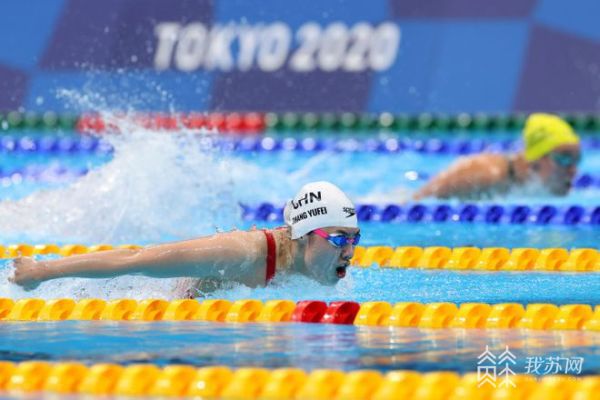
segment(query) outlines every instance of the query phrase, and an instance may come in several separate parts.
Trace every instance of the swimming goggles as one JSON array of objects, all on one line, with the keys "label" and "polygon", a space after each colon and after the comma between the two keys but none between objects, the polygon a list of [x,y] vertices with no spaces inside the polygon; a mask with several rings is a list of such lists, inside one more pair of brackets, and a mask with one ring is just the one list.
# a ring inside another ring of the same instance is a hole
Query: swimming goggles
[{"label": "swimming goggles", "polygon": [[555,152],[550,154],[550,158],[559,166],[564,168],[568,168],[576,165],[580,163],[581,158],[580,154],[566,153],[559,152]]},{"label": "swimming goggles", "polygon": [[351,244],[355,246],[359,244],[360,238],[360,232],[353,236],[343,235],[344,234],[336,235],[331,235],[321,229],[316,229],[311,232],[327,240],[331,244],[335,247],[341,248],[347,245],[347,244]]}]

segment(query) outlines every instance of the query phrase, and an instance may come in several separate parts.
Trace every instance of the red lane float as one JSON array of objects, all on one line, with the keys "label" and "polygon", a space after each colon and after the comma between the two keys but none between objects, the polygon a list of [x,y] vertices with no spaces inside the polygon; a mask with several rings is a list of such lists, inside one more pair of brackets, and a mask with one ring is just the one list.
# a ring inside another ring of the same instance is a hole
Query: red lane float
[{"label": "red lane float", "polygon": [[299,301],[292,315],[292,321],[296,322],[300,322],[319,323],[325,314],[328,308],[326,303],[322,301]]},{"label": "red lane float", "polygon": [[360,309],[360,305],[356,302],[348,301],[338,301],[334,302],[331,302],[326,312],[321,321],[322,323],[341,324],[353,324],[355,318]]},{"label": "red lane float", "polygon": [[79,117],[76,124],[76,130],[80,133],[117,133],[129,126],[152,130],[167,131],[174,131],[186,129],[193,130],[203,129],[214,130],[220,133],[243,134],[259,134],[265,132],[265,115],[258,113],[198,113],[193,112],[187,113],[166,114],[160,113],[137,114],[129,115],[116,113],[109,116],[104,116],[97,114],[85,114]]}]

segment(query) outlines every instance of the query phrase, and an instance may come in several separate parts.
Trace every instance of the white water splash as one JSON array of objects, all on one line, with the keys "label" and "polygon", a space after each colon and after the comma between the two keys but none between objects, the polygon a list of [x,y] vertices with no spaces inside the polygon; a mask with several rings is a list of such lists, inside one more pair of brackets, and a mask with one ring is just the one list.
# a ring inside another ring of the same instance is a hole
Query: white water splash
[{"label": "white water splash", "polygon": [[102,243],[151,242],[168,239],[182,239],[213,232],[215,227],[228,228],[239,223],[239,207],[234,197],[231,166],[212,149],[210,137],[199,139],[191,134],[181,133],[173,135],[143,131],[135,131],[127,134],[107,136],[108,141],[115,147],[114,159],[64,188],[39,191],[23,199],[0,202],[0,219],[2,223],[1,237],[23,237],[31,241]]},{"label": "white water splash", "polygon": [[297,301],[311,299],[321,299],[326,298],[336,300],[346,300],[352,298],[355,290],[356,283],[351,273],[334,286],[325,286],[305,276],[294,274],[281,274],[276,276],[268,287],[263,287],[251,288],[241,285],[233,284],[211,293],[206,294],[206,298],[223,299],[227,299],[232,301],[251,298],[264,301],[268,300],[285,299],[289,299]]}]

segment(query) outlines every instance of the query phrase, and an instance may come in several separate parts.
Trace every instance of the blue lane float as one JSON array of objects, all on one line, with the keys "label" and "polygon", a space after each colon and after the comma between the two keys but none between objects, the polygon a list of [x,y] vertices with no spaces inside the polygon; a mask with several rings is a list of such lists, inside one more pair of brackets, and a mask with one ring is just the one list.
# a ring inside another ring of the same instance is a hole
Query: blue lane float
[{"label": "blue lane float", "polygon": [[[495,141],[483,139],[449,139],[429,138],[425,139],[405,138],[374,138],[366,139],[344,138],[299,138],[287,137],[283,138],[258,136],[236,137],[219,137],[210,138],[215,147],[225,150],[240,152],[312,152],[327,151],[341,153],[366,152],[385,153],[397,153],[405,151],[411,151],[426,154],[438,154],[461,155],[477,153],[484,151],[495,152],[505,152],[518,151],[521,147],[521,143],[512,139]],[[0,152],[20,152],[29,153],[34,152],[51,153],[58,152],[69,153],[112,152],[112,148],[108,142],[94,136],[59,137],[47,136],[39,138],[26,136],[21,137],[3,136],[0,139]],[[585,138],[582,142],[584,149],[600,149],[600,140],[595,138]]]},{"label": "blue lane float", "polygon": [[[260,137],[228,138],[220,138],[214,143],[218,146],[235,151],[246,152],[278,152],[282,151],[305,152],[313,152],[324,151],[348,153],[359,152],[394,153],[409,151],[427,154],[441,154],[462,155],[478,153],[483,151],[498,152],[506,152],[517,151],[522,148],[522,143],[511,139],[507,140],[465,139],[449,139],[429,138],[425,139],[405,138],[373,138],[367,139],[345,138],[296,138],[290,137],[282,138]],[[593,138],[582,139],[582,146],[587,149],[600,149],[600,140]]]},{"label": "blue lane float", "polygon": [[0,179],[4,180],[8,180],[13,183],[19,183],[24,181],[33,182],[53,182],[74,179],[86,175],[89,171],[89,169],[84,167],[80,168],[69,168],[62,166],[53,166],[49,168],[46,166],[34,165],[30,165],[22,168],[7,170],[0,168]]},{"label": "blue lane float", "polygon": [[76,137],[67,136],[65,137],[57,137],[47,136],[39,138],[26,136],[20,137],[2,136],[0,139],[0,152],[9,153],[41,153],[45,154],[60,153],[111,153],[113,150],[109,143],[98,138],[86,136]]},{"label": "blue lane float", "polygon": [[[416,203],[401,205],[391,204],[382,206],[365,204],[356,206],[357,217],[361,221],[367,221],[389,223],[475,223],[498,224],[532,224],[543,225],[552,224],[575,225],[600,225],[600,206],[589,207],[578,205],[559,206],[553,205],[538,205],[534,206],[522,205],[476,204],[425,204]],[[261,221],[280,222],[283,218],[283,208],[270,203],[263,203],[256,206],[242,205],[244,219],[252,221]]]}]

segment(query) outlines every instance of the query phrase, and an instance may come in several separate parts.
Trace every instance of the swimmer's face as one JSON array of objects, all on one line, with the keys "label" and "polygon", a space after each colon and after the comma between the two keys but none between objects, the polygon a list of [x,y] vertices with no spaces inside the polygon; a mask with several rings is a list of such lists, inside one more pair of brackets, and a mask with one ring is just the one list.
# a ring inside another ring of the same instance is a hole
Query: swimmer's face
[{"label": "swimmer's face", "polygon": [[[354,253],[354,245],[349,243],[342,247],[335,247],[326,239],[312,233],[308,235],[308,245],[305,254],[305,264],[313,278],[324,284],[332,285],[336,284],[339,280],[345,277],[347,268]],[[344,235],[349,237],[353,237],[360,232],[358,228],[329,227],[322,230],[331,235]]]},{"label": "swimmer's face", "polygon": [[561,145],[539,160],[537,170],[542,181],[551,192],[556,195],[567,195],[572,186],[573,180],[577,172],[577,168],[581,155],[579,144]]}]

